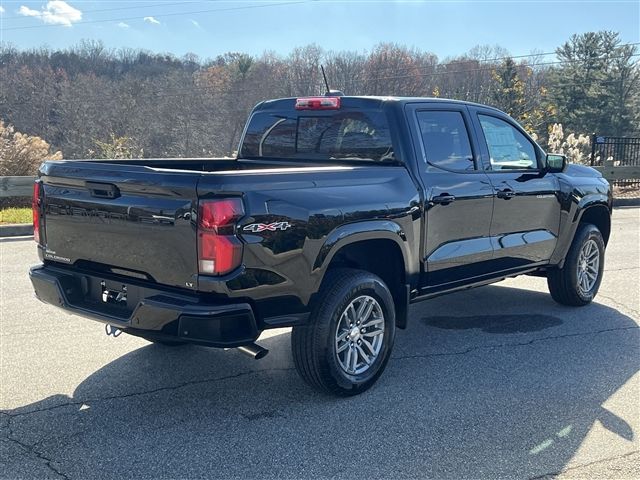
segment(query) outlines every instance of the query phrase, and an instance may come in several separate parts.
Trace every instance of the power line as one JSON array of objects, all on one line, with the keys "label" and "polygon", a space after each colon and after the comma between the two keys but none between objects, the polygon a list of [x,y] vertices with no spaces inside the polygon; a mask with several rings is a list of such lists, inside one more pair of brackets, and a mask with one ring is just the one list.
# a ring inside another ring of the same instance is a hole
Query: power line
[{"label": "power line", "polygon": [[[450,75],[462,73],[462,74],[485,71],[491,71],[495,69],[495,67],[485,67],[481,68],[453,71],[447,71],[426,73],[422,74],[418,73],[414,74],[390,76],[383,77],[365,78],[356,81],[371,81],[408,78],[423,77],[431,76]],[[547,66],[571,63],[570,61],[555,61],[553,62],[548,62],[536,64],[535,66]],[[616,57],[608,57],[609,59],[630,58],[640,56],[640,54],[631,54],[633,55],[628,55]],[[532,67],[520,65],[522,67],[530,68]]]},{"label": "power line", "polygon": [[[475,63],[486,63],[493,62],[493,63],[509,59],[519,59],[537,57],[542,57],[556,54],[555,50],[554,52],[550,52],[527,54],[512,56],[497,57],[488,59],[474,59],[470,58],[465,60],[454,60],[436,65],[436,67],[440,65],[446,65]],[[640,41],[635,43],[630,43],[617,45],[616,48],[623,48],[629,46],[636,46],[640,45]],[[387,66],[382,68],[385,70],[396,69],[392,66]],[[433,66],[424,66],[420,67],[414,67],[418,69],[423,69],[430,68]],[[535,63],[534,67],[545,65],[545,63]],[[404,70],[407,70],[412,67],[405,67]],[[613,57],[616,58],[625,58],[623,57]],[[561,61],[565,63],[569,61]],[[604,57],[596,57],[599,58],[606,58]],[[523,65],[516,65],[517,67]]]},{"label": "power line", "polygon": [[[160,18],[174,16],[196,15],[205,13],[220,12],[265,8],[277,6],[283,6],[307,3],[311,0],[299,0],[297,1],[293,1],[272,3],[264,4],[222,8],[183,12],[164,13],[149,15],[145,15]],[[133,17],[126,17],[107,19],[83,21],[73,23],[73,25],[92,24],[98,23],[115,22],[131,20],[140,20],[140,15]],[[11,31],[18,30],[39,28],[60,27],[65,25],[53,24],[49,24],[45,25],[38,25],[3,28],[3,31]]]},{"label": "power line", "polygon": [[[224,98],[231,95],[238,95],[246,93],[255,93],[255,89],[246,88],[248,89],[233,90],[217,92],[206,93],[215,87],[198,87],[196,88],[191,87],[175,93],[161,93],[164,92],[171,92],[171,90],[163,89],[153,92],[127,97],[133,100],[146,99],[159,100],[165,98],[172,98],[189,97],[199,95],[205,95],[209,100],[220,98]],[[120,100],[127,95],[126,92],[115,92],[115,95],[110,95],[88,96],[82,99],[83,102],[94,103],[94,104],[105,103],[116,100]],[[575,82],[573,83],[564,83],[562,87],[581,86],[587,86],[592,84],[592,82]],[[18,102],[11,102],[11,105],[26,105],[31,103],[30,99]],[[484,93],[491,88],[484,90],[465,92],[468,95],[475,95]],[[599,84],[606,85],[619,82],[619,80],[600,81]],[[54,103],[58,99],[54,99]]]},{"label": "power line", "polygon": [[[185,91],[180,93],[168,94],[148,94],[140,95],[136,97],[132,97],[132,100],[142,99],[159,100],[165,98],[175,98],[195,96],[203,93],[203,89],[193,89],[190,91]],[[95,104],[105,104],[108,102],[118,102],[122,100],[120,96],[115,95],[111,96],[96,96],[83,98],[81,102]],[[255,93],[255,89],[244,89],[240,90],[234,90],[223,92],[219,92],[215,94],[206,96],[209,100],[220,98],[224,98],[233,95],[237,95],[245,93]],[[487,93],[492,89],[488,88],[472,91],[464,91],[465,96],[479,95]],[[562,87],[583,86],[591,85],[591,82],[575,82],[573,83],[564,83]],[[32,104],[30,100],[16,102],[10,102],[11,106]],[[616,79],[607,81],[599,82],[600,85],[607,85],[620,82]],[[54,99],[53,104],[59,99]],[[353,95],[358,97],[358,94]]]},{"label": "power line", "polygon": [[[545,52],[543,53],[525,54],[521,55],[511,56],[498,57],[486,59],[478,59],[470,58],[458,60],[454,60],[446,62],[446,65],[458,64],[477,63],[481,63],[496,62],[509,59],[517,59],[533,57],[542,57],[552,55],[557,52]],[[393,66],[386,66],[381,69],[386,70],[397,69]],[[424,66],[414,68],[420,69],[431,68],[431,65],[426,65]],[[403,69],[405,70],[412,67],[407,67]],[[630,45],[636,45],[634,44],[627,44]]]},{"label": "power line", "polygon": [[[477,72],[493,71],[495,67],[485,67],[472,69],[424,73],[420,74],[374,77],[357,78],[352,80],[354,84],[361,84],[368,82],[375,82],[384,80],[405,79],[414,79],[439,76],[466,74]],[[164,87],[142,95],[138,94],[135,98],[157,98],[177,96],[185,96],[185,89],[184,87],[178,87],[170,88]],[[188,88],[193,92],[205,93],[209,91],[216,93],[218,87],[208,86],[194,86]],[[220,95],[248,93],[256,91],[248,88],[241,90],[237,90],[226,92],[221,92]],[[112,97],[108,95],[101,95],[97,96],[87,96],[86,101],[95,98],[108,100]],[[537,65],[561,65],[570,62],[564,61],[555,61]],[[640,56],[640,53],[629,56],[611,57],[609,59],[628,58]]]},{"label": "power line", "polygon": [[[493,71],[495,67],[483,67],[485,68],[480,68],[464,70],[451,71],[435,72],[419,74],[393,76],[361,78],[352,80],[357,84],[361,84],[367,82],[372,82],[382,80],[396,79],[413,78],[421,78],[435,76],[461,74],[484,71]],[[566,61],[557,61],[553,62],[549,62],[537,64],[536,66],[562,65],[561,64],[570,63]],[[609,59],[628,58],[640,56],[640,54],[634,54],[629,56],[611,57]],[[214,87],[202,86],[197,89],[204,91],[216,88]],[[249,89],[242,92],[236,92],[239,93],[244,93],[254,91]],[[160,91],[172,91],[168,89],[163,89]],[[183,93],[179,93],[176,95],[180,95]]]},{"label": "power line", "polygon": [[[190,4],[197,3],[203,3],[203,0],[185,0],[187,1],[176,2],[172,2],[149,4],[131,6],[119,7],[100,9],[86,10],[82,10],[82,14],[89,13],[105,12],[114,11],[148,8],[171,6]],[[21,15],[13,15],[11,16],[5,16],[1,19],[5,20],[28,20],[34,17],[32,17]],[[209,0],[212,1],[223,1],[221,0]]]},{"label": "power line", "polygon": [[[252,93],[256,91],[250,88],[221,92],[217,92],[217,87],[209,86],[198,86],[194,85],[187,88],[191,91],[189,93],[184,87],[166,88],[159,88],[153,92],[138,94],[130,98],[138,99],[143,98],[151,98],[155,99],[177,97],[191,96],[195,94],[205,94],[211,90],[213,94],[208,94],[209,98],[216,98],[231,95],[236,95],[244,93]],[[383,80],[402,79],[412,79],[446,75],[465,74],[476,72],[493,71],[495,67],[488,67],[460,70],[436,72],[418,74],[389,76],[352,79],[355,84],[361,84],[367,82],[375,82]],[[95,95],[85,97],[82,101],[96,102],[112,100],[113,95]],[[572,63],[569,61],[557,61],[538,64],[537,66],[547,65],[546,66]],[[609,59],[630,58],[640,56],[640,53],[636,54],[614,57],[608,57]],[[591,82],[581,82],[583,83],[565,84],[563,86],[591,85]],[[15,105],[27,104],[31,102],[28,101],[16,102],[11,103]],[[113,92],[120,97],[126,95],[126,92]],[[616,80],[599,83],[604,84],[618,82]],[[481,92],[472,92],[468,94],[477,94]],[[606,57],[596,57],[601,59]]]}]

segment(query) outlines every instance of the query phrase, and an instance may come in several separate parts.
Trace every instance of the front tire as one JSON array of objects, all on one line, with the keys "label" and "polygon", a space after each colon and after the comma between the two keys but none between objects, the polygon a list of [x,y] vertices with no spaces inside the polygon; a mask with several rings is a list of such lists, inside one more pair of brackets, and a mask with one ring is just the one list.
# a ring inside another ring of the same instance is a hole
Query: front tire
[{"label": "front tire", "polygon": [[366,271],[340,268],[327,272],[308,324],[294,327],[291,335],[293,359],[296,369],[305,382],[317,390],[340,396],[352,396],[363,392],[372,386],[382,374],[390,357],[395,335],[395,312],[393,300],[388,288],[380,278]]},{"label": "front tire", "polygon": [[586,305],[594,299],[598,291],[602,278],[604,266],[604,259],[605,245],[600,231],[595,225],[585,223],[579,226],[562,268],[558,268],[548,271],[547,280],[550,293],[555,301],[561,304],[571,306],[581,306]]}]

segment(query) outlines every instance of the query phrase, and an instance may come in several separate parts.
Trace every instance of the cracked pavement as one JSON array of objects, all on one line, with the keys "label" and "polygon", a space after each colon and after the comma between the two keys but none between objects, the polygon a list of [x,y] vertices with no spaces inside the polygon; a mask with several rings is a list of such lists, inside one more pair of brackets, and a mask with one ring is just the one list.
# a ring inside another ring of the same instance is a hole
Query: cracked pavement
[{"label": "cracked pavement", "polygon": [[0,239],[0,478],[15,478],[265,478],[528,478],[640,478],[640,329],[640,208],[616,208],[601,292],[593,304],[583,308],[562,307],[551,301],[544,278],[520,277],[493,285],[430,300],[411,307],[409,329],[398,332],[392,360],[377,385],[364,395],[344,400],[318,395],[303,384],[293,369],[287,329],[269,331],[259,342],[272,352],[258,362],[236,352],[194,347],[165,348],[130,336],[106,337],[102,325],[63,313],[34,299],[26,273],[29,266],[38,262],[32,240]]}]

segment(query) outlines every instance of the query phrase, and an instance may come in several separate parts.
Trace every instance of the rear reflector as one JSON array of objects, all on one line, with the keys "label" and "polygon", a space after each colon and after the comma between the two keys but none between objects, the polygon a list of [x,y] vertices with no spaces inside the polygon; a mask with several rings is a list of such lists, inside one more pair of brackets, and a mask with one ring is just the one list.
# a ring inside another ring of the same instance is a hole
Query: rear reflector
[{"label": "rear reflector", "polygon": [[220,275],[229,273],[241,264],[243,244],[235,235],[234,229],[236,221],[245,215],[241,198],[227,198],[201,201],[199,206],[198,229],[198,269],[201,274]]},{"label": "rear reflector", "polygon": [[40,243],[40,217],[41,195],[41,182],[36,181],[33,187],[32,210],[33,221],[34,239],[35,243]]},{"label": "rear reflector", "polygon": [[305,97],[296,99],[295,108],[297,110],[334,110],[340,108],[340,97]]},{"label": "rear reflector", "polygon": [[200,252],[199,269],[200,273],[219,275],[230,272],[240,265],[242,253],[242,244],[240,240],[234,236],[227,236],[219,235],[213,232],[201,232],[199,240],[200,248]]}]

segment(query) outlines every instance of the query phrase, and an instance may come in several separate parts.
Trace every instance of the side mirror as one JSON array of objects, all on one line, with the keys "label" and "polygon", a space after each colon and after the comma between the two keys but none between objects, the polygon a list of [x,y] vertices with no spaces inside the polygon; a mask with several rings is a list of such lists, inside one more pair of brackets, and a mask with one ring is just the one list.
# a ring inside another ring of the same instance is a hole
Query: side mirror
[{"label": "side mirror", "polygon": [[545,161],[545,171],[552,173],[559,173],[564,171],[567,164],[567,160],[565,155],[557,154],[547,154]]}]

